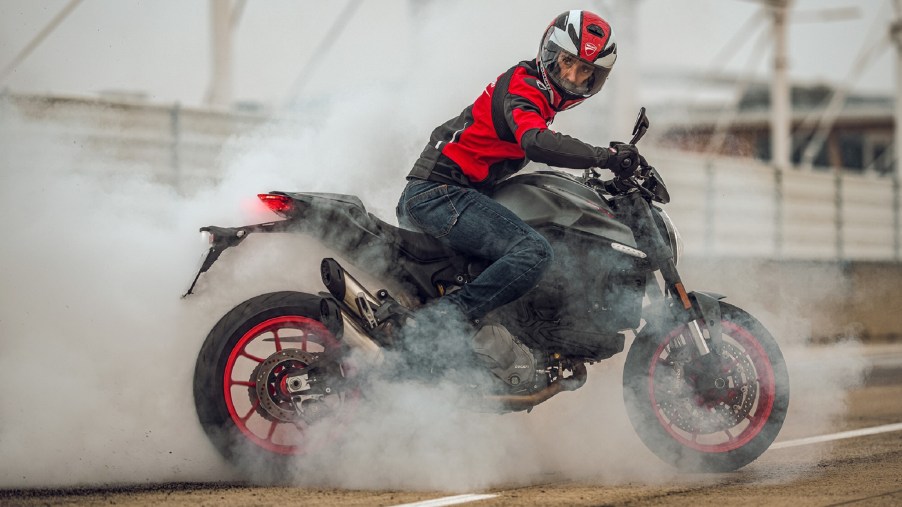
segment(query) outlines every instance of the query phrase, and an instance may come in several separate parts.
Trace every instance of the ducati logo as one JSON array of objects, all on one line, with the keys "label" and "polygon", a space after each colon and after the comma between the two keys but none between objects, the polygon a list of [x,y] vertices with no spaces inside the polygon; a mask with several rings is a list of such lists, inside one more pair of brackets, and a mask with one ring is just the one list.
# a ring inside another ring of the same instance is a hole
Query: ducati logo
[{"label": "ducati logo", "polygon": [[584,47],[584,49],[586,56],[590,57],[596,53],[598,49],[598,46],[590,42],[587,42]]}]

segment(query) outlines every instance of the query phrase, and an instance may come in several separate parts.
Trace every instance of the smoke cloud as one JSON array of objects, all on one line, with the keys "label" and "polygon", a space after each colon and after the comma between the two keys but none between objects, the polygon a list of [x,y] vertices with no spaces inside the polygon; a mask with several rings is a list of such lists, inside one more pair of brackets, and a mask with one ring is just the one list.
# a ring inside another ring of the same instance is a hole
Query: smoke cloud
[{"label": "smoke cloud", "polygon": [[[196,240],[199,225],[241,225],[275,218],[249,206],[255,193],[273,190],[321,191],[359,195],[369,210],[390,223],[406,174],[434,126],[461,111],[494,77],[521,58],[530,58],[535,43],[499,57],[485,52],[486,38],[498,39],[494,21],[470,14],[472,5],[462,1],[459,8],[445,10],[440,21],[426,11],[419,32],[425,40],[438,30],[467,30],[484,35],[452,47],[429,45],[429,58],[411,58],[389,75],[372,76],[374,86],[338,86],[332,96],[300,103],[295,115],[276,118],[254,131],[230,141],[221,152],[218,181],[182,193],[155,178],[153,168],[136,163],[107,167],[105,154],[91,149],[77,132],[61,141],[49,125],[24,117],[6,103],[0,115],[0,209],[7,225],[0,252],[0,380],[6,387],[0,394],[0,488],[175,481],[221,481],[241,478],[214,450],[197,422],[191,391],[194,363],[203,339],[221,315],[250,296],[277,290],[320,291],[319,260],[332,254],[305,236],[261,235],[226,253],[200,282],[195,297],[179,300],[203,245]],[[298,464],[297,484],[362,488],[401,488],[457,491],[545,481],[586,480],[606,482],[663,481],[680,477],[643,447],[626,419],[620,385],[623,355],[589,368],[589,382],[577,392],[561,394],[529,413],[498,415],[460,410],[460,392],[451,384],[392,383],[376,386],[369,408],[349,427],[346,441],[334,451]],[[839,397],[860,370],[850,343],[835,365],[844,374],[827,387],[794,375],[793,400],[828,417],[840,415]],[[540,31],[551,16],[570,7],[545,7],[530,33]],[[487,56],[464,70],[447,66],[475,54]],[[16,132],[39,132],[19,143]],[[789,360],[806,355],[802,347]],[[798,335],[795,328],[777,337]],[[352,270],[366,284],[365,274]]]}]

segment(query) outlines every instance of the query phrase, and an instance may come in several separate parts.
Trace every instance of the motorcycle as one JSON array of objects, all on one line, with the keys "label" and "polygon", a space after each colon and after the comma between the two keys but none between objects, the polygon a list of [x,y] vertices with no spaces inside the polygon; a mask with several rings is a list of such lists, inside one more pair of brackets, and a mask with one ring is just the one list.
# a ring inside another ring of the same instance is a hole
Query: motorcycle
[{"label": "motorcycle", "polygon": [[[682,247],[678,230],[661,207],[671,199],[659,171],[642,160],[633,174],[604,181],[593,168],[578,176],[550,169],[515,175],[498,183],[491,196],[546,237],[555,251],[554,263],[534,290],[488,315],[511,332],[491,335],[476,345],[490,380],[458,379],[464,389],[479,385],[473,404],[503,412],[528,410],[562,392],[576,390],[586,382],[588,366],[623,351],[627,334],[634,336],[626,357],[623,375],[623,396],[630,421],[644,444],[664,461],[684,470],[716,472],[733,471],[755,460],[771,445],[781,428],[789,405],[788,371],[776,340],[760,322],[716,293],[686,290],[676,267]],[[328,292],[276,292],[253,297],[226,313],[210,331],[198,355],[194,377],[194,400],[201,425],[216,448],[234,463],[246,463],[248,455],[280,466],[335,440],[310,438],[312,428],[323,421],[334,439],[366,396],[367,371],[389,368],[386,353],[407,354],[391,327],[399,325],[397,308],[417,308],[461,287],[480,273],[486,263],[449,250],[429,235],[392,226],[366,211],[360,199],[351,195],[277,191],[258,195],[262,203],[285,220],[235,227],[203,227],[211,242],[185,298],[225,250],[237,246],[252,233],[290,232],[311,235],[370,276],[394,286],[372,291],[332,258],[322,259],[320,275]],[[630,143],[636,144],[651,125],[642,107]]]}]

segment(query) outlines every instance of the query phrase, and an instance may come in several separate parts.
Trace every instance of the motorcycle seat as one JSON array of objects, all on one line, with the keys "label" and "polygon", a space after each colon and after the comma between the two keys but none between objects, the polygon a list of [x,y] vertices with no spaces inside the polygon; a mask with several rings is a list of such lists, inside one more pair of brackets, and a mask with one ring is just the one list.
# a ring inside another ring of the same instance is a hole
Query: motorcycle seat
[{"label": "motorcycle seat", "polygon": [[457,255],[434,238],[422,232],[399,228],[381,220],[377,216],[367,212],[363,203],[357,196],[344,194],[305,192],[283,193],[298,201],[309,204],[320,210],[337,210],[350,217],[358,217],[356,221],[358,225],[376,236],[380,237],[393,244],[406,255],[419,262],[430,262],[448,258]]},{"label": "motorcycle seat", "polygon": [[426,262],[449,258],[457,254],[453,251],[431,236],[421,232],[397,227],[383,221],[371,213],[370,216],[380,230],[382,234],[398,247],[402,251],[417,261]]}]

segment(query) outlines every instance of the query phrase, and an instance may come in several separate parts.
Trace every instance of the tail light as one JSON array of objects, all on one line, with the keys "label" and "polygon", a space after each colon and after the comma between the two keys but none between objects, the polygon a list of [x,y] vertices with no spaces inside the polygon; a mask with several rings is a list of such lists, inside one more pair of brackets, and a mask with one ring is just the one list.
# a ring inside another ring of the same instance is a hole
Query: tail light
[{"label": "tail light", "polygon": [[288,196],[276,194],[258,194],[258,198],[273,212],[287,218],[295,208],[293,200]]}]

